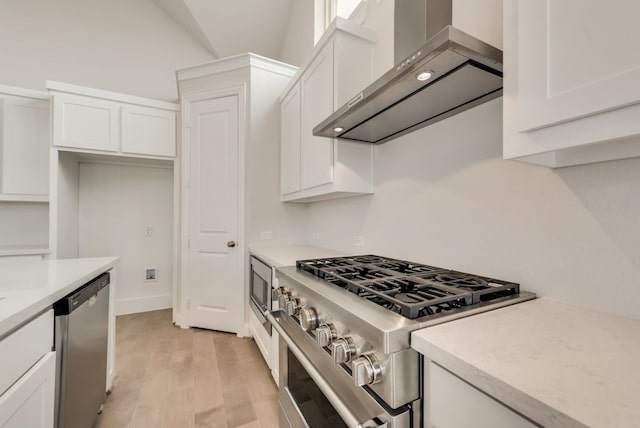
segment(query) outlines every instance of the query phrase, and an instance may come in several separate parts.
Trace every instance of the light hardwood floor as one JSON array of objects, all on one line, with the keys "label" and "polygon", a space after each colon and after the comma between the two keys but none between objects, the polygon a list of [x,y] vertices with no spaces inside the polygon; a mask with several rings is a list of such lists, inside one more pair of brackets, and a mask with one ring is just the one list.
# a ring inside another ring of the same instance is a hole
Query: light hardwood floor
[{"label": "light hardwood floor", "polygon": [[103,413],[98,419],[96,426],[100,428],[131,428],[135,427],[172,428],[218,427],[269,428],[278,426],[277,388],[271,377],[269,370],[253,340],[240,338],[230,334],[198,329],[181,329],[172,325],[170,309],[118,317],[116,323],[116,375],[112,392],[108,397]]}]

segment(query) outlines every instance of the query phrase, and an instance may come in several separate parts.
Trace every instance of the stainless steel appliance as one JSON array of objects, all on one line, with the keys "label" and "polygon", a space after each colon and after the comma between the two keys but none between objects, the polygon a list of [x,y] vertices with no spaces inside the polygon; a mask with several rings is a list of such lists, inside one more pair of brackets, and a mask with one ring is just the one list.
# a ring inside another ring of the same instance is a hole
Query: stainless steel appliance
[{"label": "stainless steel appliance", "polygon": [[250,256],[250,307],[267,333],[271,336],[272,328],[271,324],[265,317],[265,312],[271,310],[272,294],[272,268],[254,256]]},{"label": "stainless steel appliance", "polygon": [[105,400],[106,394],[107,359],[107,344],[110,276],[108,272],[97,277],[66,297],[54,304],[55,322],[55,347],[57,352],[56,371],[56,394],[55,419],[57,428],[87,428],[92,426]]},{"label": "stainless steel appliance", "polygon": [[421,363],[419,354],[410,347],[410,331],[535,298],[534,294],[520,290],[519,284],[426,265],[371,255],[297,261],[297,267],[276,268],[281,287],[277,289],[280,311],[273,311],[267,316],[280,335],[280,376],[279,397],[281,414],[280,427],[320,427],[327,426],[413,428],[421,426],[422,410]]},{"label": "stainless steel appliance", "polygon": [[394,50],[396,65],[314,128],[312,132],[316,135],[373,143],[382,143],[461,112],[502,95],[503,78],[502,51],[452,26],[452,0],[404,0],[395,2]]}]

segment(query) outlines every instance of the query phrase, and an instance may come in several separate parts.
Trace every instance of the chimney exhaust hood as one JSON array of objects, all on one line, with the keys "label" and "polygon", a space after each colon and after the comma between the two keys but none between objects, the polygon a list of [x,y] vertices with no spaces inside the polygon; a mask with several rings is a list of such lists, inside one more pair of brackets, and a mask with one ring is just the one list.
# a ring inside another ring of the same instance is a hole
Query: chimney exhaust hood
[{"label": "chimney exhaust hood", "polygon": [[[502,95],[502,51],[450,25],[451,21],[451,0],[401,0],[395,2],[395,54],[404,56],[395,66],[313,129],[313,135],[371,143],[382,143],[454,115]],[[416,32],[421,41],[416,45]],[[417,16],[419,30],[415,30]]]}]

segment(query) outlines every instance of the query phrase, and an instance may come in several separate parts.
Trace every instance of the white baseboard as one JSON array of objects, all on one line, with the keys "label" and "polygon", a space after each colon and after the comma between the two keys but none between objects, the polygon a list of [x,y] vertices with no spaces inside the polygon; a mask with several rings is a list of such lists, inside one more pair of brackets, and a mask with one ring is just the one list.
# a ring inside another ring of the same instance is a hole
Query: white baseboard
[{"label": "white baseboard", "polygon": [[123,315],[172,308],[172,297],[170,293],[166,295],[162,295],[142,297],[126,299],[116,300],[116,315]]}]

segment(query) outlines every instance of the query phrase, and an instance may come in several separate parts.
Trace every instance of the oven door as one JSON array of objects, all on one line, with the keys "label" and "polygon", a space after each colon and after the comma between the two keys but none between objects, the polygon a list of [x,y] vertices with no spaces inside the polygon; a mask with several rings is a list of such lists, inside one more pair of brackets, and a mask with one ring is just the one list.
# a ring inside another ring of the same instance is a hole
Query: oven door
[{"label": "oven door", "polygon": [[271,323],[265,317],[265,312],[271,310],[272,292],[272,286],[271,277],[272,271],[270,267],[255,257],[251,256],[250,261],[250,307],[266,331],[271,337]]},{"label": "oven door", "polygon": [[355,385],[350,375],[342,368],[334,364],[332,356],[323,348],[319,348],[311,335],[303,331],[292,318],[280,311],[267,314],[269,320],[280,335],[279,353],[280,357],[279,382],[280,428],[338,428],[342,427],[357,428],[373,428],[377,427],[396,428],[414,427],[413,412],[410,405],[395,409],[391,409],[378,402],[362,388]]}]

